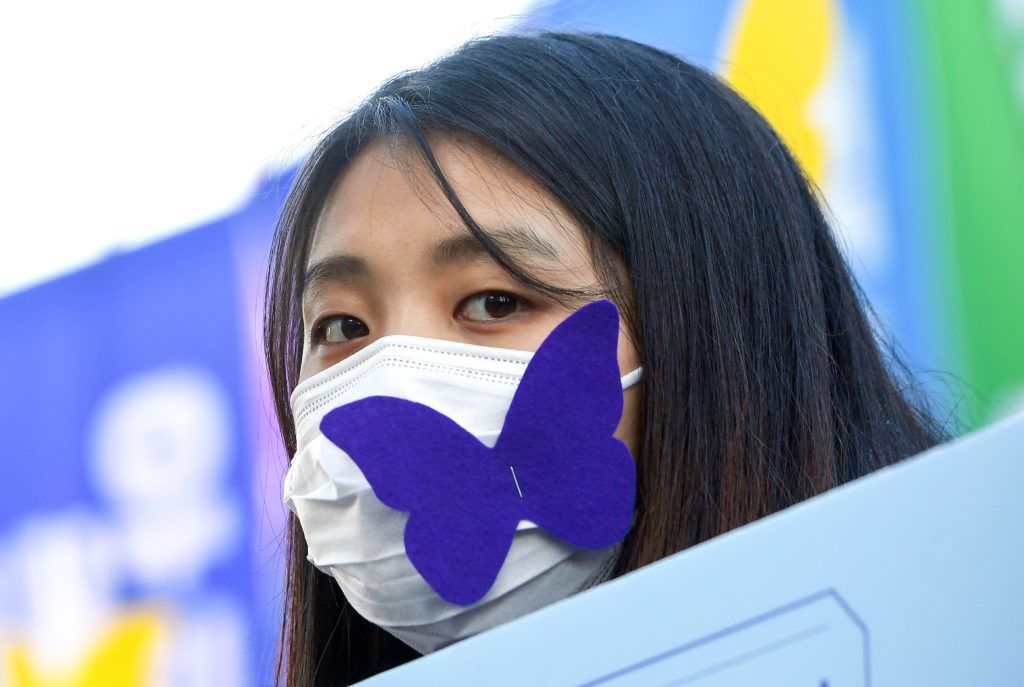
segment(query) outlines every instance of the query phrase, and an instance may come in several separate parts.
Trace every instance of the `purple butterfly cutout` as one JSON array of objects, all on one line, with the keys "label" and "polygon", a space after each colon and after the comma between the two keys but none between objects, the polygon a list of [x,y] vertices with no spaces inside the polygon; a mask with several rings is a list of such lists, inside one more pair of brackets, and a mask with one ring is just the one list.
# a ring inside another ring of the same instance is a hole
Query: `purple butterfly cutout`
[{"label": "purple butterfly cutout", "polygon": [[490,449],[448,417],[422,404],[386,396],[369,397],[334,409],[323,418],[320,431],[357,463],[380,501],[391,508],[410,513],[403,536],[408,557],[427,583],[446,601],[464,606],[478,601],[491,588],[508,553],[518,524],[522,518],[533,522],[574,546],[599,550],[622,540],[631,525],[635,493],[635,464],[626,446],[613,435],[622,414],[623,398],[617,359],[618,311],[611,302],[603,299],[580,308],[556,327],[533,356],[516,391],[495,447]]}]

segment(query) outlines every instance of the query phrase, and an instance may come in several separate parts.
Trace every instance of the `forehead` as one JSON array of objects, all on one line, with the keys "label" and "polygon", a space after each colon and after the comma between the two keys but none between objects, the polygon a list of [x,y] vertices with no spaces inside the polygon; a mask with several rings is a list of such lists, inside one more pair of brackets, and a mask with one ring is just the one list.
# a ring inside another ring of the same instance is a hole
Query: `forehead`
[{"label": "forehead", "polygon": [[[318,221],[307,265],[332,254],[360,252],[372,256],[381,251],[406,254],[425,251],[439,240],[469,233],[454,207],[450,204],[419,152],[405,139],[375,141],[362,150],[343,172],[327,198]],[[575,222],[547,190],[498,153],[481,144],[448,136],[432,137],[431,148],[453,190],[477,223],[486,229],[513,227],[529,229],[556,246],[564,263],[588,262],[581,248],[581,233]]]}]

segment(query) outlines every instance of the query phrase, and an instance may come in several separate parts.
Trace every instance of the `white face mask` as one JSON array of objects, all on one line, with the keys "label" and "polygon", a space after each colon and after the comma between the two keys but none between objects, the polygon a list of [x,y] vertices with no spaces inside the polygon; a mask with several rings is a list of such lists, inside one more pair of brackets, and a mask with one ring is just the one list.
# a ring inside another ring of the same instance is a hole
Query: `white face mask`
[{"label": "white face mask", "polygon": [[[386,630],[421,653],[427,653],[519,617],[608,579],[621,545],[595,550],[574,547],[525,520],[519,523],[508,554],[491,589],[477,602],[467,606],[450,603],[439,596],[415,569],[406,554],[403,536],[408,514],[383,505],[354,461],[320,432],[320,422],[331,409],[371,396],[389,396],[417,402],[447,416],[487,446],[494,446],[517,388],[533,353],[407,336],[390,336],[378,340],[347,359],[297,385],[291,400],[297,435],[297,451],[284,480],[284,502],[298,518],[307,542],[310,563],[336,580],[352,607],[370,622]],[[623,389],[639,381],[640,368],[622,378]]]}]

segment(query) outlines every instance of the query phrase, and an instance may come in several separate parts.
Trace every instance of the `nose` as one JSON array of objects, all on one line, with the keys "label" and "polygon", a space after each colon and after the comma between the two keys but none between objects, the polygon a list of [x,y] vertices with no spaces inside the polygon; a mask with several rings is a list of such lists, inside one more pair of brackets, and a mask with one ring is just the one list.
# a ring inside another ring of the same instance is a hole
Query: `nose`
[{"label": "nose", "polygon": [[444,306],[427,304],[422,302],[414,303],[395,303],[390,309],[381,327],[374,333],[379,337],[395,335],[403,335],[445,340],[458,340],[458,333],[454,327],[453,316]]}]

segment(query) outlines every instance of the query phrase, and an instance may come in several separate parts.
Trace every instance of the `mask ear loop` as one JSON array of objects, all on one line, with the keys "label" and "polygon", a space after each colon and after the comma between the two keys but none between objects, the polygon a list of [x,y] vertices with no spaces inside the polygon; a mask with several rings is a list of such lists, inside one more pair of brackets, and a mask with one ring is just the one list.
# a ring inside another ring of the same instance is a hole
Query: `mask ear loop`
[{"label": "mask ear loop", "polygon": [[621,377],[622,390],[626,390],[640,381],[642,377],[643,370],[642,366]]}]

